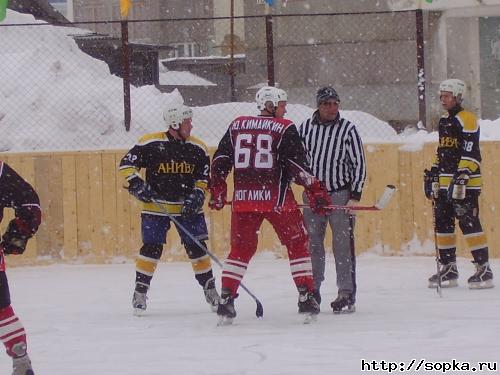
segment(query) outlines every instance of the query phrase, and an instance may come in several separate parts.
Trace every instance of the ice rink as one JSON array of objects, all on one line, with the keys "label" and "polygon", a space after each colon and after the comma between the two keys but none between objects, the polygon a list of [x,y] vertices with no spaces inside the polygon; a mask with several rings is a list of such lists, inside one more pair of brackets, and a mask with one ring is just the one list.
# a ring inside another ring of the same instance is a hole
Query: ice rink
[{"label": "ice rink", "polygon": [[[459,259],[460,287],[443,290],[443,298],[439,298],[435,290],[428,289],[426,279],[436,269],[433,257],[384,257],[368,254],[358,257],[358,294],[357,313],[350,315],[333,315],[328,304],[337,295],[334,283],[333,259],[329,259],[327,271],[329,276],[322,289],[323,298],[322,311],[316,323],[304,326],[296,308],[297,294],[290,278],[288,262],[263,252],[252,261],[245,278],[246,285],[260,298],[264,306],[264,319],[255,318],[255,303],[242,290],[236,302],[237,318],[232,326],[216,327],[217,317],[210,311],[204,300],[201,288],[195,283],[189,263],[160,263],[149,294],[149,304],[146,316],[134,317],[130,305],[135,272],[133,263],[104,265],[61,265],[8,269],[13,305],[29,333],[29,350],[37,375],[87,375],[92,374],[143,375],[164,374],[191,375],[286,375],[361,374],[361,360],[403,362],[409,366],[411,359],[431,361],[469,361],[473,366],[478,361],[498,361],[500,321],[500,287],[488,290],[468,290],[465,279],[473,273],[473,265],[466,259]],[[3,354],[0,358],[0,374],[10,374],[12,361]],[[500,272],[500,261],[494,259],[492,266],[494,274]]]}]

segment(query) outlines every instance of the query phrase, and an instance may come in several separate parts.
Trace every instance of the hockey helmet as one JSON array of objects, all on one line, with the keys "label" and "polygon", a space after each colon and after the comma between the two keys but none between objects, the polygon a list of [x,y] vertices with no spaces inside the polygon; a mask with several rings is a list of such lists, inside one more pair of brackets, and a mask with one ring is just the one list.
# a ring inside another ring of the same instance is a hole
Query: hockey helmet
[{"label": "hockey helmet", "polygon": [[317,91],[316,98],[318,108],[320,104],[327,101],[332,99],[338,102],[340,102],[339,96],[335,89],[332,87],[327,87],[329,86],[321,88]]},{"label": "hockey helmet", "polygon": [[287,94],[284,90],[275,87],[269,86],[265,86],[258,90],[256,94],[256,100],[257,106],[259,110],[265,110],[265,104],[268,102],[272,102],[275,108],[276,106],[277,108],[279,101],[288,101]]},{"label": "hockey helmet", "polygon": [[191,108],[183,104],[176,107],[169,107],[164,110],[163,115],[164,120],[168,126],[174,129],[174,130],[178,130],[180,126],[185,119],[193,118],[193,112]]},{"label": "hockey helmet", "polygon": [[442,91],[451,92],[456,99],[459,101],[463,100],[465,95],[466,89],[466,85],[464,81],[457,79],[448,79],[443,81],[442,81],[439,87],[439,89],[440,93]]}]

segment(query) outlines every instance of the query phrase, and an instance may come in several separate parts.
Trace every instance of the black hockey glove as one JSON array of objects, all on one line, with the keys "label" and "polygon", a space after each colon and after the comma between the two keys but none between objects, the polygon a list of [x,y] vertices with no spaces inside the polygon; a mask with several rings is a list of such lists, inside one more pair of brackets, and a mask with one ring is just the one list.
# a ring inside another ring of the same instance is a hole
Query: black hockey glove
[{"label": "black hockey glove", "polygon": [[452,179],[448,188],[447,197],[450,202],[455,200],[462,201],[466,196],[466,187],[470,178],[466,172],[460,171],[461,172],[456,172]]},{"label": "black hockey glove", "polygon": [[134,177],[133,179],[129,180],[128,192],[140,201],[148,203],[153,201],[159,199],[158,193],[152,189],[150,185],[138,177]]},{"label": "black hockey glove", "polygon": [[23,232],[19,227],[16,219],[10,221],[6,231],[2,237],[0,245],[2,247],[5,254],[21,254],[25,251],[28,241],[31,236]]},{"label": "black hockey glove", "polygon": [[439,191],[439,175],[438,168],[432,167],[430,171],[426,169],[424,171],[424,192],[427,199],[433,199],[437,198]]},{"label": "black hockey glove", "polygon": [[185,198],[181,212],[182,218],[188,218],[196,215],[203,205],[205,197],[204,193],[200,189],[196,189]]}]

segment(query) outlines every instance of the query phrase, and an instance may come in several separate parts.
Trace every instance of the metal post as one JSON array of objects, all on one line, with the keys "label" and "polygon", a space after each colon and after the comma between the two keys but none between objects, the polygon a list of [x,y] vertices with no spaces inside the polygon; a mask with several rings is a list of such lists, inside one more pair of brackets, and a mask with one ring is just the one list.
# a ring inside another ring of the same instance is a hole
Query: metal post
[{"label": "metal post", "polygon": [[123,87],[124,109],[124,120],[125,130],[130,131],[131,117],[130,89],[130,57],[128,37],[128,24],[127,20],[122,20],[121,23],[122,47],[122,65]]},{"label": "metal post", "polygon": [[267,62],[268,84],[270,86],[275,86],[274,58],[273,54],[274,50],[273,43],[273,19],[271,14],[266,14],[265,18],[266,26],[265,28],[266,32],[267,57]]},{"label": "metal post", "polygon": [[235,74],[234,51],[234,0],[231,0],[230,5],[230,60],[229,69],[230,79],[231,97],[231,101],[234,102],[236,101],[235,84]]},{"label": "metal post", "polygon": [[419,113],[419,120],[424,127],[427,128],[426,123],[426,101],[425,78],[424,43],[424,32],[423,13],[422,9],[416,9],[416,33],[417,55],[417,83],[418,91]]}]

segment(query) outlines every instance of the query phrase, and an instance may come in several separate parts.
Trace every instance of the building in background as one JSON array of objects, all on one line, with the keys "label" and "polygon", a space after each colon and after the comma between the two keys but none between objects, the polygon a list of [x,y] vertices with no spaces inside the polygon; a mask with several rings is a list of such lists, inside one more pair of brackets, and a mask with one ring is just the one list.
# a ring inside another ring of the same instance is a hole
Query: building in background
[{"label": "building in background", "polygon": [[[275,83],[287,89],[291,102],[314,106],[314,92],[318,87],[329,84],[337,88],[342,98],[343,108],[364,111],[390,123],[397,129],[416,124],[419,117],[418,99],[421,94],[418,87],[415,9],[424,8],[425,70],[427,124],[433,124],[441,112],[436,97],[438,82],[449,77],[460,77],[469,83],[468,105],[485,118],[497,118],[500,114],[498,99],[500,32],[497,28],[500,11],[500,0],[365,0],[361,1],[341,0],[277,0],[271,9],[261,0],[233,0],[235,16],[251,16],[234,20],[234,37],[230,38],[230,19],[210,19],[214,17],[229,17],[231,0],[134,0],[129,19],[154,21],[129,23],[129,40],[137,43],[168,46],[173,48],[160,53],[160,59],[167,70],[188,71],[216,85],[187,91],[192,105],[206,104],[207,96],[214,103],[228,101],[231,73],[234,74],[234,90],[237,100],[244,101],[252,100],[257,87],[267,83],[268,56],[266,47],[266,27],[263,15],[270,12],[273,16]],[[75,22],[120,20],[119,2],[102,0],[73,0]],[[99,33],[120,37],[120,23],[104,23],[85,26]],[[231,51],[238,57],[232,63],[226,57]],[[337,15],[323,15],[326,13],[342,13]]]},{"label": "building in background", "polygon": [[74,21],[73,12],[73,0],[50,0],[49,2],[55,10],[62,14],[65,17],[70,21],[72,22]]}]

